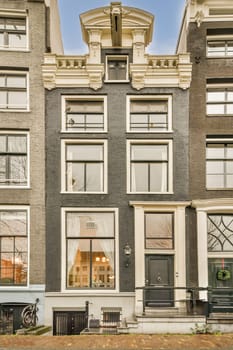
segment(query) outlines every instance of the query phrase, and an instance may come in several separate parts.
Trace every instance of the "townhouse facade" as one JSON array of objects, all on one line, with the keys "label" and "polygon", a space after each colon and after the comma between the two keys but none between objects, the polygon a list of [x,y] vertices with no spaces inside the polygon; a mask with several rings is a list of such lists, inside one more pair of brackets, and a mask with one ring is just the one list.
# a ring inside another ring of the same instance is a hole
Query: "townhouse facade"
[{"label": "townhouse facade", "polygon": [[189,131],[189,191],[192,204],[189,229],[190,241],[190,265],[195,272],[192,277],[194,282],[201,287],[209,286],[210,290],[210,295],[205,291],[200,292],[199,299],[210,304],[210,313],[215,316],[210,317],[209,323],[215,325],[221,330],[220,319],[230,315],[233,308],[232,297],[233,277],[233,244],[232,229],[233,207],[232,190],[233,186],[232,179],[232,155],[233,109],[232,80],[233,64],[232,59],[233,5],[231,1],[204,0],[206,1],[189,1],[186,9],[178,43],[177,52],[184,50],[190,52],[192,65],[192,79],[190,89]]},{"label": "townhouse facade", "polygon": [[[191,78],[191,64],[187,52],[169,56],[155,56],[147,54],[145,50],[152,38],[153,15],[143,10],[124,6],[120,3],[112,3],[108,6],[88,11],[80,16],[83,39],[88,46],[89,54],[82,56],[63,56],[47,54],[42,68],[46,92],[46,189],[47,197],[46,206],[47,256],[45,306],[45,323],[53,325],[53,334],[77,334],[92,323],[105,327],[117,326],[122,330],[132,332],[151,332],[155,324],[150,319],[150,313],[157,309],[171,313],[186,313],[186,278],[185,219],[189,187],[188,150],[189,128],[188,121],[189,89]],[[147,317],[148,327],[145,328],[144,313]],[[177,319],[173,318],[173,328]],[[159,289],[153,290],[155,284]]]},{"label": "townhouse facade", "polygon": [[[0,79],[1,83],[0,92],[0,326],[0,333],[13,333],[22,326],[22,311],[28,305],[38,303],[38,322],[43,323],[45,282],[45,127],[44,92],[41,69],[44,53],[50,50],[62,53],[61,40],[49,41],[49,26],[51,32],[59,27],[56,18],[56,2],[52,1],[29,0],[15,1],[1,0],[0,5]],[[54,10],[49,23],[49,12],[50,7]]]},{"label": "townhouse facade", "polygon": [[125,6],[118,1],[80,14],[82,37],[88,48],[88,54],[71,56],[63,54],[59,24],[59,14],[56,0],[0,0],[0,82],[0,224],[0,329],[2,333],[13,333],[22,326],[25,307],[35,304],[37,308],[37,323],[51,326],[54,335],[78,334],[87,332],[140,333],[189,333],[193,330],[211,326],[213,330],[232,331],[233,291],[233,264],[232,135],[233,107],[232,68],[233,46],[233,6],[231,0],[187,0],[175,55],[153,55],[146,52],[152,38],[154,15],[143,10]]}]

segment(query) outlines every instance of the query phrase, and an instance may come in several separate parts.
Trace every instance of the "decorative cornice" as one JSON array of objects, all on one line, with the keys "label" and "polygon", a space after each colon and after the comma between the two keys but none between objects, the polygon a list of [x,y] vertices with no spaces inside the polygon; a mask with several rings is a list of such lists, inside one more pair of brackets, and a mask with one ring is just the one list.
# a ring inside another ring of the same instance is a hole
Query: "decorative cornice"
[{"label": "decorative cornice", "polygon": [[[191,75],[192,67],[189,54],[178,54],[180,55],[160,56],[145,56],[141,63],[131,63],[129,71],[132,87],[138,90],[140,90],[145,87],[178,87],[182,89],[186,89],[189,88],[191,81]],[[42,71],[45,89],[51,90],[56,87],[89,87],[95,90],[99,89],[103,86],[104,64],[95,64],[88,62],[87,56],[58,56],[54,54],[45,54],[44,58],[44,62],[42,66]]]}]

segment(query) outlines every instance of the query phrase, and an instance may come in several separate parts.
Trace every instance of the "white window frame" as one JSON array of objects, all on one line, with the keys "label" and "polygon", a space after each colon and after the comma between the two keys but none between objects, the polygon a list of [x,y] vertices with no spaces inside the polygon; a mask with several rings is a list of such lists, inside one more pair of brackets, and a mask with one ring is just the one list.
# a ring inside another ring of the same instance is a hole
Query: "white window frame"
[{"label": "white window frame", "polygon": [[[126,55],[106,55],[105,62],[105,82],[112,82],[116,83],[129,82],[129,57]],[[121,60],[119,59],[125,60],[126,64],[126,78],[121,80],[120,79],[114,80],[109,79],[108,74],[108,61],[109,57],[110,59]]]},{"label": "white window frame", "polygon": [[[128,133],[169,133],[173,131],[172,128],[172,96],[170,95],[128,95],[126,98],[126,108],[127,122],[126,129]],[[168,126],[167,130],[153,130],[155,131],[147,130],[141,131],[131,130],[130,127],[130,104],[133,100],[137,101],[158,100],[162,100],[167,101],[168,107]]]},{"label": "white window frame", "polygon": [[0,47],[0,51],[29,51],[29,22],[27,12],[22,10],[23,11],[18,10],[18,11],[7,9],[9,10],[5,10],[1,9],[0,12],[0,17],[3,18],[21,19],[25,19],[26,21],[26,43],[25,47],[20,48],[10,47]]},{"label": "white window frame", "polygon": [[[232,252],[208,252],[208,246],[207,223],[207,214],[233,214],[233,198],[222,198],[220,199],[194,200],[192,203],[192,207],[196,208],[197,218],[197,245],[198,253],[197,251],[198,265],[198,281],[199,287],[208,287],[208,258],[231,257],[232,259]],[[207,291],[200,291],[199,294],[200,299],[207,301],[208,299]]]},{"label": "white window frame", "polygon": [[[63,100],[61,100],[62,114],[61,112],[62,118],[61,122],[62,128],[61,132],[68,133],[106,133],[108,129],[107,122],[107,96],[99,95],[63,95],[61,99]],[[104,123],[103,130],[90,130],[92,131],[84,130],[85,131],[80,130],[74,131],[76,130],[70,130],[66,129],[66,102],[67,100],[72,101],[103,101],[104,107]]]},{"label": "white window frame", "polygon": [[13,112],[22,113],[29,112],[29,72],[27,71],[8,70],[0,70],[0,74],[4,75],[15,76],[25,76],[26,78],[26,103],[25,108],[1,108],[0,106],[0,111],[3,112]]},{"label": "white window frame", "polygon": [[[107,193],[108,189],[108,178],[107,174],[108,164],[107,159],[108,161],[107,153],[108,155],[107,145],[108,147],[107,140],[99,139],[94,140],[92,139],[79,139],[81,140],[73,139],[65,139],[61,141],[61,193],[78,194],[76,195],[83,194],[87,194],[85,195],[94,194],[100,194]],[[103,161],[104,164],[103,169],[104,167],[103,176],[103,184],[104,182],[103,190],[102,192],[98,191],[99,192],[95,192],[77,191],[79,192],[71,191],[66,191],[66,145],[70,145],[68,144],[75,145],[87,145],[98,144],[103,145],[104,158]]]},{"label": "white window frame", "polygon": [[27,275],[27,284],[24,286],[12,286],[14,285],[8,286],[0,286],[0,290],[25,290],[29,288],[30,274],[30,208],[29,206],[15,205],[0,205],[0,211],[21,211],[23,210],[27,212],[27,234],[28,240],[27,245],[28,253],[27,258],[28,262]]},{"label": "white window frame", "polygon": [[[209,83],[211,84],[207,84],[206,89],[206,115],[210,117],[212,116],[225,117],[232,116],[233,114],[227,113],[222,113],[208,114],[207,109],[208,105],[212,105],[208,101],[208,91],[214,90],[212,91],[218,90],[224,92],[226,92],[228,88],[233,91],[233,82],[232,84],[228,83],[213,84]],[[213,102],[212,104],[218,104],[218,103],[224,105],[224,107],[225,109],[227,105],[227,101],[225,100],[226,101],[221,101],[221,103],[218,101],[216,101],[216,103]]]},{"label": "white window frame", "polygon": [[4,130],[0,130],[0,135],[25,135],[27,138],[27,183],[25,186],[9,185],[1,185],[0,183],[0,189],[4,189],[2,188],[9,189],[21,189],[30,188],[30,133],[26,131],[18,131]]},{"label": "white window frame", "polygon": [[[132,140],[127,140],[127,193],[130,194],[149,194],[147,195],[154,194],[172,194],[173,192],[173,144],[172,140],[162,139],[157,140],[145,139],[141,140],[135,139],[130,139]],[[135,192],[131,191],[131,145],[138,145],[148,144],[153,145],[167,144],[168,148],[168,175],[167,173],[168,179],[168,191],[164,192]]]},{"label": "white window frame", "polygon": [[222,47],[224,48],[225,53],[224,55],[212,54],[210,55],[208,51],[209,47],[208,43],[211,42],[218,42],[216,41],[227,43],[225,42],[232,41],[233,43],[233,35],[231,34],[227,35],[208,35],[206,39],[206,57],[209,58],[233,58],[233,51],[231,55],[227,55],[226,49],[226,45],[225,43]]},{"label": "white window frame", "polygon": [[[62,268],[61,275],[61,292],[69,294],[76,294],[80,295],[81,294],[85,295],[94,294],[102,295],[110,294],[114,294],[119,292],[119,212],[118,208],[106,208],[84,207],[86,208],[81,207],[79,208],[75,207],[69,208],[71,207],[62,207],[61,210],[61,233],[62,231],[61,238],[61,264]],[[107,290],[101,289],[96,290],[94,289],[66,289],[66,264],[67,260],[66,257],[67,252],[66,245],[66,212],[95,212],[102,213],[107,212],[114,213],[115,218],[114,222],[115,226],[115,282],[115,289],[105,289]]]},{"label": "white window frame", "polygon": [[[205,176],[206,190],[213,191],[232,191],[233,189],[232,187],[220,187],[222,188],[216,187],[207,187],[207,156],[205,156]],[[206,141],[205,148],[207,152],[207,144],[210,143],[217,143],[221,144],[228,143],[232,143],[233,145],[233,139],[231,138],[208,138],[207,136]],[[222,174],[225,175],[225,174],[226,173]]]}]

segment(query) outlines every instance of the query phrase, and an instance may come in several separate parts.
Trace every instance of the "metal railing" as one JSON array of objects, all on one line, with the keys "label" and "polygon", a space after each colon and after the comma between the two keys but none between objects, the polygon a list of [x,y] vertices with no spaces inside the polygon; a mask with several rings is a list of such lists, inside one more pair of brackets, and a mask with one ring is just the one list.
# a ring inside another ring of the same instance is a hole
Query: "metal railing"
[{"label": "metal railing", "polygon": [[[212,312],[222,310],[230,311],[233,312],[233,288],[229,287],[218,288],[208,287],[185,287],[163,286],[144,286],[142,287],[137,287],[136,290],[142,290],[143,294],[143,314],[145,314],[146,308],[148,305],[153,305],[158,307],[167,306],[174,306],[178,302],[186,302],[187,307],[191,314],[198,314],[197,306],[199,302],[203,303],[203,312],[207,317]],[[175,291],[180,291],[185,291],[186,298],[180,299],[176,297]],[[201,292],[206,292],[206,300],[203,301],[199,294]],[[156,299],[156,293],[160,297]],[[147,296],[150,295],[150,298]]]}]

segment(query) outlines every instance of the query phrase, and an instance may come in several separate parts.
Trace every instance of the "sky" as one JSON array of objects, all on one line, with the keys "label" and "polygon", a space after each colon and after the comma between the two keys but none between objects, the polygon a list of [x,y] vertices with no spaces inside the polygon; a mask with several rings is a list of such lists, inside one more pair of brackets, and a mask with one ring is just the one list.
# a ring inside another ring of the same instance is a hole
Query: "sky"
[{"label": "sky", "polygon": [[[122,5],[139,8],[149,12],[153,14],[155,18],[154,25],[154,30],[152,42],[148,47],[146,51],[151,54],[160,55],[167,54],[174,54],[178,37],[186,0],[121,0]],[[80,55],[88,53],[87,45],[82,40],[79,15],[82,13],[92,9],[105,6],[109,6],[112,0],[107,1],[105,0],[58,0],[60,15],[61,27],[64,49],[64,53],[68,55]]]}]

